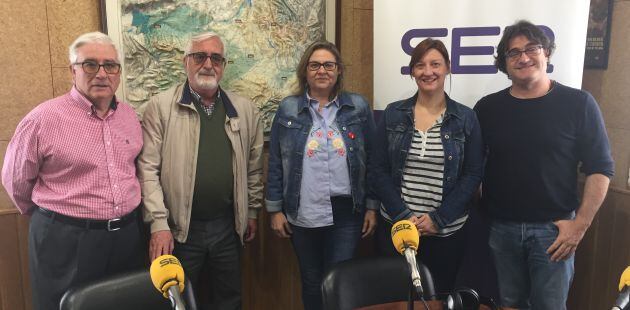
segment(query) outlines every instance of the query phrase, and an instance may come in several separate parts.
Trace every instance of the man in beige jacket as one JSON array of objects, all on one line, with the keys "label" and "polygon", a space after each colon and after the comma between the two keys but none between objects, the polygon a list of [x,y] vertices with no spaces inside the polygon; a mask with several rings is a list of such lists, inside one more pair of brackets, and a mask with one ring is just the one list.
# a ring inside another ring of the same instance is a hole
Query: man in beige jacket
[{"label": "man in beige jacket", "polygon": [[241,309],[241,288],[240,255],[242,242],[253,240],[257,229],[256,215],[262,206],[262,160],[263,142],[262,129],[258,109],[248,100],[218,87],[226,65],[225,46],[219,36],[213,33],[203,33],[192,37],[187,45],[183,61],[188,81],[151,99],[144,113],[143,122],[144,147],[139,158],[139,170],[144,208],[144,220],[150,225],[151,235],[149,251],[152,260],[161,255],[172,253],[180,259],[186,274],[194,285],[199,283],[200,272],[205,266],[213,277],[209,279],[211,292],[196,291],[198,296],[210,296],[210,304],[199,304],[201,309]]}]

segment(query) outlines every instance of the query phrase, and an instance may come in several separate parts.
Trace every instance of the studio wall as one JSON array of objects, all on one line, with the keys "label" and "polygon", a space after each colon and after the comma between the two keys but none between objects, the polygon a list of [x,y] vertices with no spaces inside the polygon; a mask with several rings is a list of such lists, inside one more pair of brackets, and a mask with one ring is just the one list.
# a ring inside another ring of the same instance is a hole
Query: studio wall
[{"label": "studio wall", "polygon": [[[630,154],[630,76],[630,59],[627,55],[630,45],[630,0],[616,0],[614,4],[609,66],[608,70],[584,70],[583,87],[593,93],[602,108],[616,161],[616,171],[607,200],[579,248],[576,261],[576,276],[571,293],[569,309],[607,309],[614,299],[616,283],[622,268],[630,264],[630,192],[627,185]],[[65,93],[72,86],[68,68],[67,47],[78,34],[100,29],[100,9],[98,0],[35,0],[31,1],[3,0],[0,4],[0,67],[5,78],[0,89],[0,111],[3,120],[0,124],[0,156],[4,153],[17,124],[27,112],[42,101]],[[277,239],[269,230],[267,216],[263,215],[259,223],[260,232],[255,242],[246,246],[243,256],[244,288],[244,309],[300,309],[299,273],[289,241]],[[18,215],[2,187],[0,190],[0,310],[31,310],[26,248],[27,244],[28,218]],[[348,89],[362,94],[371,100],[373,88],[372,49],[372,37],[373,21],[372,0],[340,0],[340,46],[346,65],[345,84]],[[363,242],[362,249],[370,248],[369,242]],[[385,83],[375,87],[387,87]]]}]

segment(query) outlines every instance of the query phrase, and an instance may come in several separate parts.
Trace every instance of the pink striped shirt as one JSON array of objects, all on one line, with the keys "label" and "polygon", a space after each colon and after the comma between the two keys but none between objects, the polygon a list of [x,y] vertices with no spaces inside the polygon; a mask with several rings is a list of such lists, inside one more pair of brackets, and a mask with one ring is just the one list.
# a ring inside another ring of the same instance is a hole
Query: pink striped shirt
[{"label": "pink striped shirt", "polygon": [[19,124],[8,146],[2,170],[2,182],[8,194],[21,213],[30,214],[34,205],[72,217],[92,219],[113,219],[127,214],[138,206],[141,198],[139,182],[136,175],[135,161],[142,147],[142,136],[140,124],[134,111],[128,104],[120,102],[103,118],[98,117],[91,103],[73,87],[69,93],[42,103],[30,112]]}]

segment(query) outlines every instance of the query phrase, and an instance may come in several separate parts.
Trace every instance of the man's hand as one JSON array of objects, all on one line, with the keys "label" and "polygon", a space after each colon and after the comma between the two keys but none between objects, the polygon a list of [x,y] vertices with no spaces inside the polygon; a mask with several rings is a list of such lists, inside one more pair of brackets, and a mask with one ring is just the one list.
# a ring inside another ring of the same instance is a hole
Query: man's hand
[{"label": "man's hand", "polygon": [[244,242],[249,242],[251,241],[255,238],[257,231],[257,219],[248,219]]},{"label": "man's hand", "polygon": [[288,222],[285,215],[281,212],[270,213],[271,223],[271,228],[278,237],[285,238],[289,238],[292,233],[292,231]]},{"label": "man's hand", "polygon": [[376,211],[374,210],[367,210],[365,214],[364,219],[362,230],[362,238],[364,238],[373,234],[377,225],[377,218]]},{"label": "man's hand", "polygon": [[161,231],[152,232],[150,241],[149,250],[150,260],[152,261],[159,256],[168,254],[172,254],[174,246],[174,243],[171,231],[169,230],[165,230]]},{"label": "man's hand", "polygon": [[577,218],[573,220],[560,220],[553,223],[558,227],[559,231],[558,236],[552,245],[547,250],[547,254],[551,254],[551,261],[557,262],[567,258],[576,251],[577,247],[589,226],[588,224],[587,224]]},{"label": "man's hand", "polygon": [[419,223],[417,226],[418,230],[421,235],[434,235],[438,233],[437,227],[433,222],[431,218],[428,214],[423,214],[419,219]]}]

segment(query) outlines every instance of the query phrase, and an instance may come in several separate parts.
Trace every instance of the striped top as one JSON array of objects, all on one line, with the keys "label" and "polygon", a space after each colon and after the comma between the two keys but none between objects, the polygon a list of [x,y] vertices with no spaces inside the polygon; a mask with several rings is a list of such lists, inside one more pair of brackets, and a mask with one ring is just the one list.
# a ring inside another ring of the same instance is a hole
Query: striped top
[{"label": "striped top", "polygon": [[[412,141],[403,171],[403,178],[401,184],[401,195],[403,199],[412,212],[418,217],[435,210],[441,206],[443,189],[444,161],[444,152],[441,137],[441,128],[443,117],[440,117],[433,126],[428,129],[426,133],[415,129]],[[437,236],[444,237],[452,234],[463,226],[468,216],[464,215],[442,229],[438,230]]]}]

